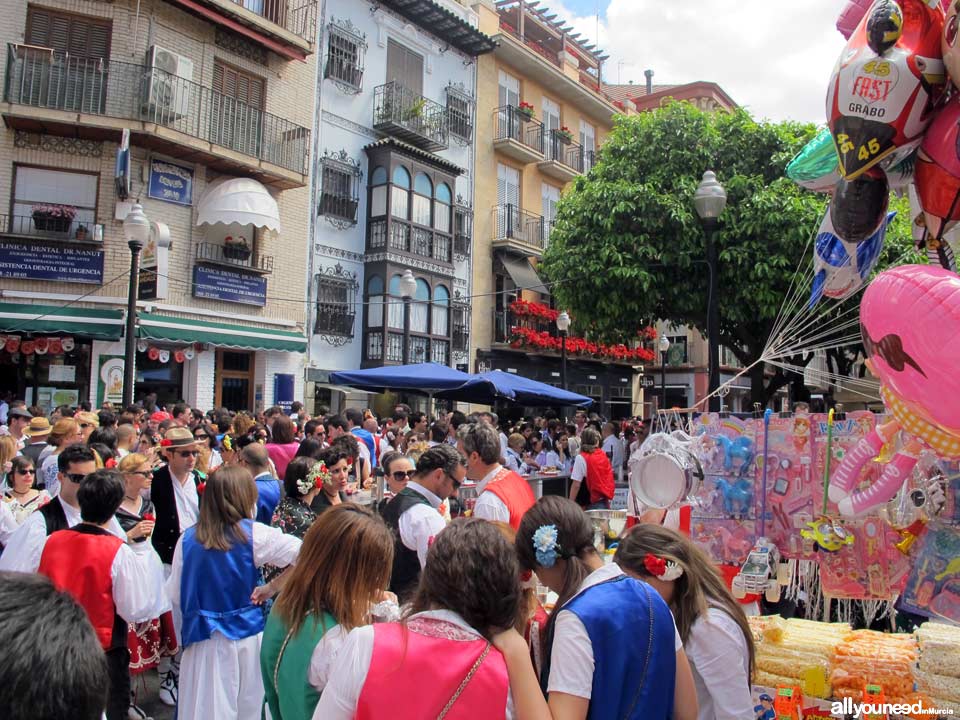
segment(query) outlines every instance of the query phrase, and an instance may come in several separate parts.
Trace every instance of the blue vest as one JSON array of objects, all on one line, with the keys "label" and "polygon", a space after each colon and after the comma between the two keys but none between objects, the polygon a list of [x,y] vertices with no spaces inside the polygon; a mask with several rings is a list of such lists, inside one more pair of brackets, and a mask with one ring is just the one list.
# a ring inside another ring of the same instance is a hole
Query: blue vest
[{"label": "blue vest", "polygon": [[362,428],[354,427],[350,432],[357,437],[357,439],[365,444],[369,450],[371,461],[371,467],[377,467],[376,446],[373,436],[370,432]]},{"label": "blue vest", "polygon": [[669,720],[673,715],[676,658],[674,621],[668,606],[649,585],[625,576],[620,576],[589,588],[564,606],[581,620],[591,641],[595,663],[588,720]]},{"label": "blue vest", "polygon": [[191,644],[209,639],[216,630],[230,640],[240,640],[262,633],[265,622],[263,610],[251,603],[250,596],[258,582],[258,570],[254,561],[252,533],[254,520],[241,520],[242,529],[249,539],[246,543],[235,542],[228,551],[207,549],[195,539],[195,527],[189,528],[182,536],[182,570],[180,596],[182,615],[182,644],[184,648]]},{"label": "blue vest", "polygon": [[255,479],[258,492],[255,521],[271,526],[273,514],[281,499],[281,488],[278,480],[270,475],[263,475]]}]

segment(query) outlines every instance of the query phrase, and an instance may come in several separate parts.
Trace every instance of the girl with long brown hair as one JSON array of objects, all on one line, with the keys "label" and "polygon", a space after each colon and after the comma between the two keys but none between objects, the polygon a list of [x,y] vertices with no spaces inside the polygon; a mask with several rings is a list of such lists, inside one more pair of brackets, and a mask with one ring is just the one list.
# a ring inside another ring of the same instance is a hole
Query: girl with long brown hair
[{"label": "girl with long brown hair", "polygon": [[330,675],[338,670],[332,663],[351,629],[370,623],[371,607],[382,601],[391,573],[394,544],[392,535],[382,520],[367,509],[353,503],[336,506],[324,513],[307,531],[297,564],[291,571],[266,623],[260,657],[262,676],[271,717],[275,720],[310,720]]},{"label": "girl with long brown hair", "polygon": [[199,523],[184,532],[176,544],[167,590],[171,600],[182,615],[181,644],[184,649],[181,665],[178,712],[183,718],[216,718],[220,720],[258,720],[264,692],[259,665],[259,650],[265,619],[261,604],[275,593],[288,573],[282,574],[266,585],[258,586],[259,568],[267,564],[285,568],[295,562],[301,546],[300,540],[277,529],[254,521],[257,499],[256,485],[250,472],[242,466],[222,466],[197,488],[200,495]]},{"label": "girl with long brown hair", "polygon": [[753,706],[750,689],[755,657],[752,635],[743,609],[730,593],[717,569],[703,551],[688,538],[673,530],[656,525],[638,524],[620,543],[614,559],[628,574],[650,584],[671,608],[693,672],[699,707],[698,720],[737,720],[750,716]]}]

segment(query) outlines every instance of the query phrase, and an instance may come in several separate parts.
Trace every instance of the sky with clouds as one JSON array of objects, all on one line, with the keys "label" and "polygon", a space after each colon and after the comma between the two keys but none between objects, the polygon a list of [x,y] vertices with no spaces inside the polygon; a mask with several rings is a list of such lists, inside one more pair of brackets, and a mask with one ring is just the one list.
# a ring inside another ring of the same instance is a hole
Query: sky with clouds
[{"label": "sky with clouds", "polygon": [[738,104],[747,108],[755,117],[776,120],[791,119],[825,124],[824,96],[831,72],[845,42],[834,26],[846,0],[614,0],[541,0],[541,6],[555,12],[593,43],[599,35],[599,47],[611,56],[604,64],[605,81],[645,83],[644,69],[654,70],[654,84],[682,84],[701,80],[717,82]]}]

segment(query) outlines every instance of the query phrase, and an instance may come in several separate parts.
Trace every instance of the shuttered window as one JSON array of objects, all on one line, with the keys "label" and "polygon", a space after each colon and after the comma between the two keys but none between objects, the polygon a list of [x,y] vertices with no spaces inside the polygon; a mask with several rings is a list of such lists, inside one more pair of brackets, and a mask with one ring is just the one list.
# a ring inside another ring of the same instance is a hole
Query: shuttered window
[{"label": "shuttered window", "polygon": [[417,95],[422,95],[423,87],[423,56],[390,39],[387,48],[387,82],[395,81]]},{"label": "shuttered window", "polygon": [[264,80],[259,77],[239,71],[215,61],[213,79],[213,87],[214,91],[257,109],[262,110],[264,106]]},{"label": "shuttered window", "polygon": [[216,143],[243,153],[256,156],[260,154],[265,94],[265,79],[238,70],[215,61],[213,77],[213,89],[216,94],[213,99],[213,111],[210,118],[211,124],[211,139]]},{"label": "shuttered window", "polygon": [[30,6],[28,10],[25,44],[51,48],[57,51],[75,56],[94,58],[109,58],[111,32],[111,24],[108,20],[52,11],[48,9]]}]

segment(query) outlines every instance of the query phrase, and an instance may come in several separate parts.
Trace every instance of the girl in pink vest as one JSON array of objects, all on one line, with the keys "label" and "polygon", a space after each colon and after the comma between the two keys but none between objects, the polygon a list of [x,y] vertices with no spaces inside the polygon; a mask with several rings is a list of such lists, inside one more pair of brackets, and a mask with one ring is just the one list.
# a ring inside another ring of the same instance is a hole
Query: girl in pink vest
[{"label": "girl in pink vest", "polygon": [[446,720],[514,720],[506,666],[502,655],[490,642],[497,630],[515,625],[520,608],[519,566],[513,549],[494,526],[480,519],[458,519],[440,533],[431,547],[409,615],[402,623],[368,625],[352,630],[336,659],[340,670],[330,678],[313,715],[314,720],[370,720],[388,717],[392,720],[419,720],[442,717]]}]

